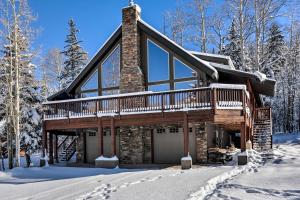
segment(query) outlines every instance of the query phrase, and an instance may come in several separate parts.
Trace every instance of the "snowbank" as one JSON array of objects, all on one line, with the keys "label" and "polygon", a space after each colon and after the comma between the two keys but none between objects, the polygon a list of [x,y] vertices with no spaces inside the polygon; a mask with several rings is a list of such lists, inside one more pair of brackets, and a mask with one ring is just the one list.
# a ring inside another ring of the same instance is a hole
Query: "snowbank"
[{"label": "snowbank", "polygon": [[249,157],[249,161],[247,165],[234,167],[231,171],[227,172],[224,173],[209,180],[206,185],[202,187],[196,192],[191,194],[189,200],[199,200],[204,199],[207,195],[212,194],[215,189],[217,189],[218,185],[223,183],[228,180],[242,173],[249,172],[257,171],[257,168],[262,165],[263,161],[262,162],[262,158],[259,153],[254,150],[247,150],[248,155]]},{"label": "snowbank", "polygon": [[117,156],[114,156],[110,158],[108,157],[101,156],[97,158],[96,157],[95,161],[118,161],[119,160]]},{"label": "snowbank", "polygon": [[287,134],[285,133],[281,133],[279,134],[274,134],[273,137],[273,144],[291,143],[296,143],[300,144],[300,133],[291,133]]},{"label": "snowbank", "polygon": [[181,160],[183,161],[192,161],[192,157],[189,155],[185,157],[182,157]]}]

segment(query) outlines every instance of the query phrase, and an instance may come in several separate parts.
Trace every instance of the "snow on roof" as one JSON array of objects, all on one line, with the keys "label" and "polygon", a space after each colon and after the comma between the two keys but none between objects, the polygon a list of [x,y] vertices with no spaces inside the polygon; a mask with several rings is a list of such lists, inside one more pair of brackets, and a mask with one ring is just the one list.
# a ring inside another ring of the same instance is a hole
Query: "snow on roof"
[{"label": "snow on roof", "polygon": [[267,79],[266,75],[258,71],[254,72],[254,74],[258,77],[261,82],[265,81]]},{"label": "snow on roof", "polygon": [[139,21],[154,32],[168,41],[177,47],[181,50],[188,54],[195,59],[201,63],[205,66],[215,72],[211,75],[213,76],[217,78],[218,78],[218,73],[216,69],[212,66],[211,67],[210,63],[199,58],[194,55],[189,51],[185,49],[181,46],[176,43],[166,36],[157,30],[147,23],[141,19],[137,20]]}]

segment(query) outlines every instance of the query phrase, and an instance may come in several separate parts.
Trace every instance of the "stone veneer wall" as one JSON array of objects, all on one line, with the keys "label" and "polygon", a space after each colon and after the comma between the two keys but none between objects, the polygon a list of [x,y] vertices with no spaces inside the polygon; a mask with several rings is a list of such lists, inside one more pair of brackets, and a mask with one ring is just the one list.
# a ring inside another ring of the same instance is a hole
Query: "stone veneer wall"
[{"label": "stone veneer wall", "polygon": [[149,128],[145,127],[133,126],[129,126],[131,127],[122,127],[120,130],[120,163],[125,164],[134,164],[151,163],[151,131]]},{"label": "stone veneer wall", "polygon": [[207,155],[207,137],[206,124],[204,123],[198,123],[193,126],[195,126],[196,142],[196,148],[197,162],[202,163],[207,163],[208,158]]},{"label": "stone veneer wall", "polygon": [[134,5],[122,9],[122,42],[121,49],[122,65],[120,81],[120,92],[123,93],[137,92],[145,90],[144,81],[144,77],[140,67],[141,63],[140,48],[140,35],[137,24],[138,19],[140,19],[140,7],[138,5]]}]

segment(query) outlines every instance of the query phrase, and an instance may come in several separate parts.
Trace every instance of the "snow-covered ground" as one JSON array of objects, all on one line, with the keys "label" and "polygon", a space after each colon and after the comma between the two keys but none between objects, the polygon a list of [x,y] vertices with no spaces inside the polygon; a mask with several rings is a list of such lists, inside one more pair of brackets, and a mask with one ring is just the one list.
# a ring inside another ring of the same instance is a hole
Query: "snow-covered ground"
[{"label": "snow-covered ground", "polygon": [[60,167],[56,166],[39,168],[40,167],[22,168],[16,168],[12,170],[0,173],[0,199],[79,199],[131,199],[129,200],[141,199],[145,200],[152,199],[196,199],[276,199],[300,199],[300,159],[298,158],[300,151],[300,135],[294,135],[285,136],[275,136],[274,141],[274,150],[275,158],[263,165],[261,161],[260,155],[255,152],[250,152],[251,158],[251,162],[245,166],[223,166],[219,165],[213,166],[199,166],[193,169],[183,171],[178,168],[137,170],[139,169],[112,169]]},{"label": "snow-covered ground", "polygon": [[243,199],[261,200],[294,199],[300,199],[300,134],[281,134],[279,135],[274,135],[273,142],[274,140],[274,159],[266,161],[266,164],[259,168],[256,172],[246,173],[242,174],[231,179],[222,184],[219,184],[217,188],[212,195],[208,196],[206,199],[214,200],[221,199],[232,199],[236,200]]},{"label": "snow-covered ground", "polygon": [[70,199],[154,199],[185,199],[189,197],[189,194],[206,185],[208,180],[219,175],[232,170],[233,166],[207,166],[183,171],[179,169],[159,169],[143,170],[84,168],[55,167],[41,168],[34,167],[30,168],[17,168],[5,173],[0,173],[0,194],[6,194],[0,198],[2,199]]}]

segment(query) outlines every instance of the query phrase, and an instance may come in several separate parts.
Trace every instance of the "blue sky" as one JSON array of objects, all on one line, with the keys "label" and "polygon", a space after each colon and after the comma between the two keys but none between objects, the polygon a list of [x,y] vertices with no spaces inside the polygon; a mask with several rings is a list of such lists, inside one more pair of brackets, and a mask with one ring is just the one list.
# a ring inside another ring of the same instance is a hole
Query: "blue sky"
[{"label": "blue sky", "polygon": [[[37,15],[37,19],[33,25],[41,30],[34,42],[35,47],[41,47],[41,54],[44,54],[48,49],[56,47],[62,49],[64,45],[64,41],[68,32],[68,28],[67,23],[70,18],[74,19],[77,25],[78,29],[80,29],[79,38],[83,41],[82,46],[88,53],[90,58],[100,47],[119,25],[121,22],[121,9],[128,5],[128,0],[29,0],[30,5],[34,14]],[[163,20],[163,15],[164,11],[172,9],[176,6],[176,0],[136,0],[135,2],[139,4],[142,9],[142,18],[147,22],[159,30],[162,30]]]}]

